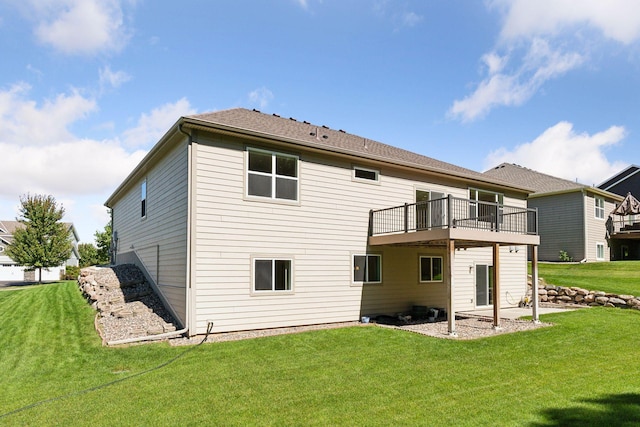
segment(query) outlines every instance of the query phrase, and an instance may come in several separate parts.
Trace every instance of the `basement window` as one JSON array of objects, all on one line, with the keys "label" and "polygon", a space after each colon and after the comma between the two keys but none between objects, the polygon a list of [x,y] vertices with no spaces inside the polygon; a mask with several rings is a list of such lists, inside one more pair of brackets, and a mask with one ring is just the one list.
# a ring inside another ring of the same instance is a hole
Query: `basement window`
[{"label": "basement window", "polygon": [[271,292],[292,291],[292,259],[286,259],[254,258],[253,281],[253,290],[256,292]]},{"label": "basement window", "polygon": [[382,265],[381,260],[382,256],[378,254],[368,254],[364,255],[353,255],[353,283],[382,283]]},{"label": "basement window", "polygon": [[437,282],[443,282],[443,261],[442,257],[420,256],[420,283]]}]

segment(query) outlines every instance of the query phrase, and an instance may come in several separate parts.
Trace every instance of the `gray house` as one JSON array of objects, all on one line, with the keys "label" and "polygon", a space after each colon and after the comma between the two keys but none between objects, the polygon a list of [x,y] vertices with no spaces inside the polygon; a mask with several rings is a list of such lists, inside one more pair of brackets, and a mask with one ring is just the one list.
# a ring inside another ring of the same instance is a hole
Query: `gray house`
[{"label": "gray house", "polygon": [[536,213],[526,207],[527,190],[516,184],[324,126],[244,109],[235,109],[181,117],[105,202],[112,209],[113,233],[112,251],[115,263],[134,263],[140,266],[187,334],[203,334],[211,324],[213,332],[235,331],[359,320],[364,316],[413,312],[428,306],[446,314],[450,333],[455,334],[455,312],[493,307],[495,325],[499,324],[500,307],[517,305],[528,289],[526,246],[537,252]]},{"label": "gray house", "polygon": [[503,163],[485,172],[486,176],[507,181],[536,190],[529,195],[528,207],[538,209],[538,229],[540,237],[539,261],[560,261],[560,251],[564,251],[575,261],[610,261],[610,243],[606,225],[609,214],[623,198],[616,194],[597,188],[545,174],[514,164]]},{"label": "gray house", "polygon": [[[612,215],[610,227],[612,259],[627,260],[640,260],[640,215],[636,214],[629,214],[624,216],[616,215]],[[636,197],[640,197],[640,166],[635,165],[631,165],[602,183],[597,187],[625,197],[630,194]]]}]

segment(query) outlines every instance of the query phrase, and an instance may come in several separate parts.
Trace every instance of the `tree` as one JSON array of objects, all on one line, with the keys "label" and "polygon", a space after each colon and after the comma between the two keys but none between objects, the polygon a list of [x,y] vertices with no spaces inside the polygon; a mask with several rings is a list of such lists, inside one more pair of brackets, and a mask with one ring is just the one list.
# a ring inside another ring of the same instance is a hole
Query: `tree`
[{"label": "tree", "polygon": [[82,243],[78,245],[78,250],[80,257],[79,265],[82,268],[93,265],[99,264],[98,259],[98,250],[94,244],[88,243]]},{"label": "tree", "polygon": [[111,221],[106,224],[103,231],[96,231],[94,235],[96,240],[97,248],[97,264],[108,264],[110,261],[110,249],[112,237],[112,226]]},{"label": "tree", "polygon": [[60,222],[65,212],[63,207],[58,208],[55,198],[50,195],[36,195],[32,196],[28,194],[20,197],[21,207],[19,211],[20,215],[17,219],[23,226],[16,229],[13,235],[13,241],[7,248],[6,252],[8,256],[20,265],[39,270],[39,282],[42,282],[42,269],[59,266],[71,256],[72,246],[68,229],[65,224]]}]

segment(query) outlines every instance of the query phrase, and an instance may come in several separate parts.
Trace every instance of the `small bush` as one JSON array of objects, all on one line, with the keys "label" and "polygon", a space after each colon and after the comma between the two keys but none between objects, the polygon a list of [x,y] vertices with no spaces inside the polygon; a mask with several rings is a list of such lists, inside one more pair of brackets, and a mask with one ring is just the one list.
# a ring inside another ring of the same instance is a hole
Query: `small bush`
[{"label": "small bush", "polygon": [[62,280],[76,280],[78,277],[80,273],[80,267],[71,266],[67,266],[66,269],[65,274],[62,275]]},{"label": "small bush", "polygon": [[573,260],[573,258],[565,251],[560,249],[559,254],[560,261],[565,262],[572,262]]}]

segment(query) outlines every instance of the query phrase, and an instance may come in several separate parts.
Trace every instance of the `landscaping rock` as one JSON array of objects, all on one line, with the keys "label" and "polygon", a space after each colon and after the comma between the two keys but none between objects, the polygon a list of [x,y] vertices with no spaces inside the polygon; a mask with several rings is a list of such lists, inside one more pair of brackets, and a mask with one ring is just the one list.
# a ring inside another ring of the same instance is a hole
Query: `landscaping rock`
[{"label": "landscaping rock", "polygon": [[141,270],[131,264],[109,267],[90,267],[82,269],[78,281],[79,289],[98,313],[97,326],[104,342],[143,337],[151,335],[157,335],[167,332],[172,332],[176,330],[175,321],[166,309],[145,278]]}]

